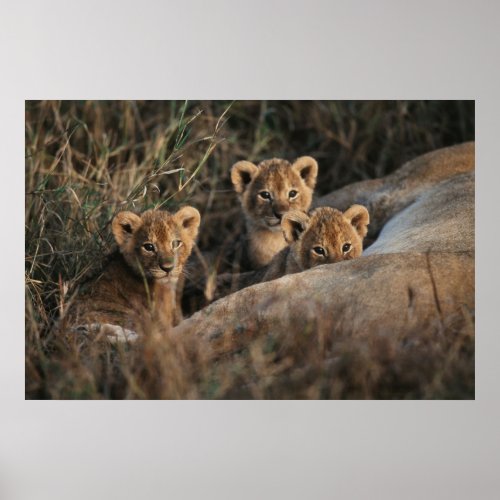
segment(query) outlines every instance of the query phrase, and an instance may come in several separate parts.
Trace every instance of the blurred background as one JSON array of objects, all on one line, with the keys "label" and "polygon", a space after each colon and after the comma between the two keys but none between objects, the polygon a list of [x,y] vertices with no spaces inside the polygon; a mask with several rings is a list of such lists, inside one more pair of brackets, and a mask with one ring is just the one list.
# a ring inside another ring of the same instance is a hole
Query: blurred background
[{"label": "blurred background", "polygon": [[[140,211],[153,207],[176,209],[179,204],[189,203],[197,207],[203,215],[199,243],[200,250],[212,250],[241,228],[241,214],[228,174],[233,163],[244,158],[255,162],[272,157],[281,157],[291,160],[304,154],[318,159],[319,171],[316,194],[321,195],[353,182],[387,175],[410,159],[435,149],[474,139],[474,101],[26,101],[25,155],[26,161],[26,272],[26,390],[29,397],[60,397],[67,392],[64,382],[58,390],[50,380],[62,366],[51,357],[54,347],[49,331],[51,324],[64,309],[66,293],[112,248],[109,225],[116,211],[127,209]],[[99,384],[93,386],[87,397],[97,397]],[[90,378],[99,376],[91,370]]]}]

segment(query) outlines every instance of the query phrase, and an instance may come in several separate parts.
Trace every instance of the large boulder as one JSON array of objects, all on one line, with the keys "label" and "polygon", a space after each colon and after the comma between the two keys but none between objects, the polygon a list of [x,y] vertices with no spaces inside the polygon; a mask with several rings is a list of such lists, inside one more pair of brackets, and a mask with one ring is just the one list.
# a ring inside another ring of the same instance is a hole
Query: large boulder
[{"label": "large boulder", "polygon": [[[375,356],[378,361],[373,369],[380,370],[381,364],[395,367],[391,376],[396,378],[412,365],[411,360],[420,363],[439,344],[439,362],[430,365],[427,383],[433,383],[443,375],[437,365],[454,362],[467,351],[466,368],[454,372],[473,379],[473,367],[474,301],[474,143],[468,143],[429,153],[410,162],[385,178],[360,182],[341,189],[319,199],[315,206],[327,205],[344,209],[355,202],[367,206],[371,215],[371,233],[376,239],[359,259],[323,266],[244,289],[212,304],[181,323],[175,331],[183,335],[197,336],[218,356],[243,349],[258,337],[276,335],[282,340],[304,346],[304,336],[332,351],[323,360],[335,364],[335,343],[348,344],[350,353],[369,364]],[[469,380],[467,396],[472,396]]]}]

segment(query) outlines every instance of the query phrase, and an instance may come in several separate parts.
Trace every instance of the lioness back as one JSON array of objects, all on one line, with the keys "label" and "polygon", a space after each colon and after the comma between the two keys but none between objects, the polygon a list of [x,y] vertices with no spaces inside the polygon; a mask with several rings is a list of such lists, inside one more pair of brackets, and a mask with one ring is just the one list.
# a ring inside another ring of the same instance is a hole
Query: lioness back
[{"label": "lioness back", "polygon": [[307,211],[311,204],[318,171],[317,162],[312,157],[304,156],[291,163],[286,160],[275,158],[263,161],[257,165],[248,161],[237,162],[231,169],[231,179],[235,190],[238,194],[244,214],[247,233],[247,247],[246,251],[251,268],[256,269],[267,265],[277,253],[287,246],[280,224],[283,216],[291,210]]},{"label": "lioness back", "polygon": [[96,278],[90,280],[82,289],[71,306],[65,318],[65,324],[77,330],[101,332],[105,335],[130,338],[136,336],[141,327],[151,322],[161,327],[169,327],[177,323],[180,313],[176,305],[175,288],[184,265],[191,251],[197,234],[200,221],[200,213],[194,207],[184,207],[174,214],[158,210],[149,210],[140,215],[130,212],[119,212],[112,221],[112,231],[119,249],[109,257],[102,271]]}]

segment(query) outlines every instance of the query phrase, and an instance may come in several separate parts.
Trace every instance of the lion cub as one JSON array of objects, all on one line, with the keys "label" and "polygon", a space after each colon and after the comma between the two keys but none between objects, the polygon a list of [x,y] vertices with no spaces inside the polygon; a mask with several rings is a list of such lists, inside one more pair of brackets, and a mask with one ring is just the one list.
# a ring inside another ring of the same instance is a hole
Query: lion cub
[{"label": "lion cub", "polygon": [[134,340],[137,336],[140,326],[150,321],[159,326],[167,328],[177,323],[180,318],[180,312],[176,305],[176,284],[193,246],[200,222],[200,214],[195,208],[187,206],[182,208],[174,214],[158,210],[149,210],[140,215],[127,211],[118,213],[112,221],[112,231],[118,247],[117,251],[111,255],[103,270],[98,277],[90,281],[71,307],[66,319],[75,331],[91,331],[104,334],[111,340]]},{"label": "lion cub", "polygon": [[238,194],[244,212],[248,241],[247,256],[252,269],[257,269],[267,265],[276,254],[287,246],[280,224],[283,216],[291,210],[298,210],[307,211],[311,205],[313,192],[316,182],[318,167],[316,160],[311,157],[306,156],[298,158],[293,164],[285,160],[275,158],[263,161],[257,165],[248,161],[240,161],[233,165],[231,172],[231,179],[235,190]]},{"label": "lion cub", "polygon": [[276,255],[268,266],[258,270],[241,274],[236,276],[227,274],[219,276],[218,280],[219,298],[228,293],[228,287],[232,292],[257,283],[273,280],[288,274],[300,272],[322,264],[335,263],[346,260],[350,260],[360,256],[363,250],[363,240],[367,233],[369,221],[369,214],[366,208],[360,205],[353,205],[344,212],[328,207],[321,207],[313,210],[308,214],[295,210],[291,210],[282,217],[281,224],[284,238],[289,245]]}]

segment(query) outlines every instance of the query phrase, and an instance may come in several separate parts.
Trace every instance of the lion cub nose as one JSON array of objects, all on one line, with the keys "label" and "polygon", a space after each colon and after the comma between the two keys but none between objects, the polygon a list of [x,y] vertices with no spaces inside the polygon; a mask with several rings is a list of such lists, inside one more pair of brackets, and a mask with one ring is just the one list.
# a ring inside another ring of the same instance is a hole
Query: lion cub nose
[{"label": "lion cub nose", "polygon": [[169,273],[174,269],[174,267],[173,263],[161,263],[160,266],[161,269],[166,272]]},{"label": "lion cub nose", "polygon": [[281,221],[283,214],[282,212],[273,211],[275,217]]}]

